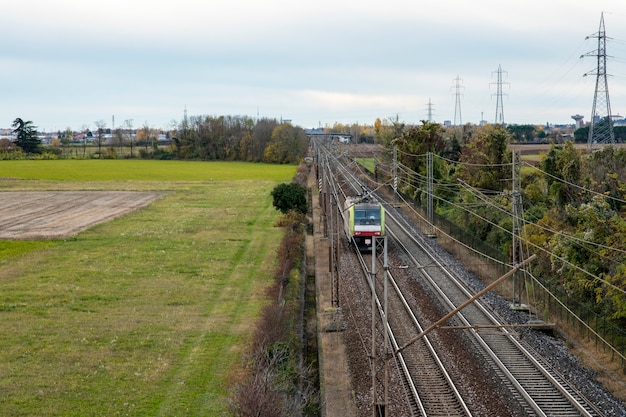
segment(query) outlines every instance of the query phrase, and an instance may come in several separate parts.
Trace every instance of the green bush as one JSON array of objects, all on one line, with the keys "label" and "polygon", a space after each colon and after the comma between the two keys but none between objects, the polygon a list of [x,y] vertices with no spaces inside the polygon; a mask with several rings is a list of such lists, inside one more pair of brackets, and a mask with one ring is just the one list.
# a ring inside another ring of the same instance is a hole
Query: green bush
[{"label": "green bush", "polygon": [[307,188],[294,182],[291,183],[286,183],[280,184],[274,188],[271,194],[273,198],[273,205],[284,214],[291,210],[294,210],[301,213],[307,213]]}]

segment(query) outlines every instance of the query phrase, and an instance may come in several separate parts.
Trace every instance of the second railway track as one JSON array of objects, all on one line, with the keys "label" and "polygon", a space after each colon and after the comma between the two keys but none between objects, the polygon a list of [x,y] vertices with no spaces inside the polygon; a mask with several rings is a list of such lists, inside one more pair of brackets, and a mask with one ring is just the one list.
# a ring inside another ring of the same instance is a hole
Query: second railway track
[{"label": "second railway track", "polygon": [[[565,379],[550,363],[519,339],[519,334],[506,327],[507,323],[482,302],[472,303],[447,323],[445,329],[437,329],[434,343],[425,338],[409,348],[403,345],[414,335],[422,332],[423,327],[410,318],[400,318],[401,309],[408,316],[421,309],[416,292],[416,281],[433,296],[441,314],[455,308],[468,299],[476,290],[467,288],[466,283],[454,277],[454,272],[446,271],[445,261],[437,258],[425,243],[428,239],[420,236],[382,196],[376,196],[388,209],[387,228],[396,267],[401,264],[405,273],[413,276],[413,283],[396,284],[406,301],[387,300],[389,342],[397,360],[401,356],[405,364],[397,364],[396,371],[406,370],[417,392],[417,400],[411,400],[408,394],[399,397],[411,408],[406,415],[498,415],[561,416],[602,416],[614,414],[606,414]],[[350,172],[349,167],[330,155],[324,162],[327,169],[335,171],[323,173],[328,178],[333,178],[335,205],[341,207],[338,195],[366,189]],[[390,354],[384,353],[368,351],[367,327],[357,330],[361,348],[371,358]],[[424,362],[427,356],[443,354],[443,359],[433,359],[454,370],[446,376],[447,371],[436,371]],[[461,344],[468,351],[452,353],[447,351],[455,342],[441,345],[441,340],[459,339],[455,352]],[[408,393],[412,388],[397,385],[399,377],[385,388]],[[467,381],[479,377],[481,372],[487,375],[484,384],[478,383],[468,389]],[[354,285],[350,281],[359,278],[342,273],[343,287]],[[467,365],[475,370],[473,375],[464,374],[458,368]],[[376,387],[370,386],[370,402],[376,402]],[[382,297],[381,279],[377,276],[377,293]],[[482,404],[482,398],[491,397],[493,404],[489,406]],[[494,389],[491,394],[475,394],[480,390]],[[384,312],[383,301],[377,301],[378,309]],[[461,386],[457,395],[453,393],[457,384]],[[464,405],[464,396],[469,397],[468,405]],[[375,366],[370,363],[370,371],[375,373]],[[379,312],[380,321],[386,316]],[[427,353],[429,344],[433,353]],[[340,230],[329,232],[339,235]],[[371,415],[367,410],[361,415]],[[361,290],[361,299],[366,292]],[[477,366],[472,361],[483,363]],[[405,246],[404,254],[399,252]],[[388,405],[387,410],[395,409]]]},{"label": "second railway track", "polygon": [[[545,365],[543,359],[526,348],[515,334],[508,330],[505,323],[492,312],[479,298],[454,316],[466,330],[445,330],[464,332],[500,379],[525,411],[526,415],[549,416],[597,416],[602,414],[585,398]],[[430,253],[410,229],[401,226],[392,215],[388,215],[389,221],[395,223],[394,227],[389,225],[388,230],[395,235],[396,241],[403,246],[414,266],[420,269],[422,276],[438,295],[445,309],[452,311],[474,295],[466,287],[465,283],[457,279],[445,266],[442,262]]]}]

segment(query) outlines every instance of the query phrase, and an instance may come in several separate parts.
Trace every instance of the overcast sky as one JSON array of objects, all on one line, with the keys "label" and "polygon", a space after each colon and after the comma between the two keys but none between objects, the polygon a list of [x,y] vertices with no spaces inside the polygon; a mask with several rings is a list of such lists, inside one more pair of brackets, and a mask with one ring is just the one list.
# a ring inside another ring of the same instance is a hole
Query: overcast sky
[{"label": "overcast sky", "polygon": [[460,108],[455,120],[465,123],[494,122],[496,117],[497,69],[501,67],[504,122],[515,124],[574,123],[570,115],[581,114],[590,119],[596,75],[582,76],[596,69],[596,58],[580,56],[597,51],[597,35],[602,11],[606,25],[609,83],[612,113],[626,116],[626,3],[622,0],[571,1],[445,0],[430,1],[398,0],[375,1],[367,0],[207,0],[21,0],[1,2],[0,127],[9,127],[16,116],[33,122],[42,131],[93,128],[97,119],[117,128],[130,119],[135,127],[167,128],[182,119],[186,107],[188,115],[243,115],[287,119],[304,128],[346,123],[372,124],[377,119],[397,118],[410,124],[429,118],[429,101],[434,122],[454,121],[458,77]]}]

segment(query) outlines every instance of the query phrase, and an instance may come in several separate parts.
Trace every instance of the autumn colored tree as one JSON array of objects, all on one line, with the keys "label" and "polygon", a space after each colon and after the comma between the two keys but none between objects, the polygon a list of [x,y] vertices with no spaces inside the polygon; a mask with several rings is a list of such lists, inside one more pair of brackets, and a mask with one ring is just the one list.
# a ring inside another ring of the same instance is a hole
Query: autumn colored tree
[{"label": "autumn colored tree", "polygon": [[413,170],[420,173],[425,173],[425,160],[424,155],[428,152],[432,152],[438,155],[445,147],[443,136],[443,127],[439,124],[427,121],[422,121],[422,125],[411,127],[400,135],[400,137],[392,141],[392,144],[397,147],[399,161]]},{"label": "autumn colored tree", "polygon": [[63,148],[63,152],[65,153],[65,156],[67,156],[69,151],[69,146],[71,142],[72,142],[74,138],[74,134],[71,128],[67,127],[65,131],[60,136],[60,141]]},{"label": "autumn colored tree", "polygon": [[626,197],[626,183],[624,182],[626,178],[626,149],[612,146],[606,146],[589,154],[587,158],[581,158],[582,165],[581,169],[586,178],[584,181],[589,188],[594,191],[612,197],[608,202],[614,210],[619,210],[624,206]]},{"label": "autumn colored tree", "polygon": [[299,162],[305,156],[308,144],[308,139],[303,129],[293,126],[289,123],[283,123],[275,128],[272,134],[271,141],[265,149],[264,158],[264,162],[284,164],[294,164]]},{"label": "autumn colored tree", "polygon": [[547,176],[546,181],[548,185],[550,195],[559,206],[565,206],[566,204],[579,203],[582,197],[580,185],[582,165],[581,154],[574,146],[572,142],[568,142],[562,146],[552,145],[542,162],[542,169],[546,172]]},{"label": "autumn colored tree", "polygon": [[394,139],[401,137],[405,129],[405,123],[400,121],[398,115],[381,121],[380,119],[376,119],[374,126],[375,141],[386,147],[391,147]]},{"label": "autumn colored tree", "polygon": [[257,121],[257,122],[252,130],[252,140],[250,150],[250,157],[251,161],[258,162],[263,161],[266,148],[272,141],[272,135],[274,130],[278,125],[277,121],[272,119],[262,119]]},{"label": "autumn colored tree", "polygon": [[253,137],[251,131],[248,131],[243,134],[239,143],[239,156],[240,160],[248,162],[252,162],[253,160],[252,148],[253,142]]},{"label": "autumn colored tree", "polygon": [[626,197],[626,185],[623,181],[626,162],[626,154],[609,146],[587,155],[578,152],[570,142],[562,146],[552,146],[543,159],[541,165],[545,183],[549,191],[544,203],[548,206],[541,218],[524,226],[523,234],[535,248],[540,248],[537,259],[533,264],[533,271],[550,289],[564,293],[573,300],[599,315],[620,326],[626,326],[626,296],[623,291],[626,281],[626,244],[626,220],[622,208],[622,202]]},{"label": "autumn colored tree", "polygon": [[472,186],[479,189],[488,190],[501,191],[507,183],[506,179],[510,177],[510,167],[511,155],[508,146],[510,139],[510,135],[502,126],[496,125],[488,125],[479,130],[464,148],[461,154],[459,167],[457,172],[458,178]]},{"label": "autumn colored tree", "polygon": [[136,142],[138,146],[143,145],[144,149],[140,153],[143,158],[150,158],[154,156],[154,152],[158,147],[158,139],[159,131],[150,127],[147,121],[145,121],[141,129],[137,130],[135,137]]}]

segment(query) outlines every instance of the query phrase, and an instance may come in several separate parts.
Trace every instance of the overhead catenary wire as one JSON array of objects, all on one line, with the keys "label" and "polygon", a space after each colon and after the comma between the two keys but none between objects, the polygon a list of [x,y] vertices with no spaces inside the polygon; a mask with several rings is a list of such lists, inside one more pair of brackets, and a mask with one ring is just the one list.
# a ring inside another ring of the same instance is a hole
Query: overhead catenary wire
[{"label": "overhead catenary wire", "polygon": [[[522,238],[524,244],[532,247],[545,253],[554,259],[557,259],[564,264],[617,291],[626,294],[625,290],[606,280],[582,268],[555,254],[551,251],[545,248],[539,246],[531,242],[524,238]],[[486,222],[492,226],[508,234],[513,232],[472,211],[467,207],[438,196],[433,195],[433,198],[456,207]],[[564,238],[574,240],[578,243],[583,243],[593,245],[597,245],[593,242],[571,236],[566,234],[560,233]],[[502,210],[498,205],[488,200],[483,200],[485,204],[497,209]],[[613,250],[619,252],[626,253],[618,248],[609,247],[605,245],[599,245],[603,249]],[[471,248],[475,252],[480,253],[482,257],[486,255],[472,248]],[[587,191],[593,192],[582,187],[578,186],[580,188]],[[537,225],[535,223],[523,222],[527,224]],[[553,177],[557,180],[564,181],[557,177]],[[481,193],[473,192],[476,195],[481,195]],[[407,183],[410,186],[415,187],[415,185]],[[606,197],[605,195],[598,193],[594,193]],[[598,252],[591,251],[601,256]],[[427,222],[429,220],[421,218]],[[505,213],[510,214],[507,210]],[[459,242],[456,238],[454,241]],[[604,258],[611,260],[609,257]],[[500,260],[496,262],[502,263]],[[468,245],[463,246],[468,247]]]},{"label": "overhead catenary wire", "polygon": [[564,184],[578,189],[584,192],[612,200],[618,202],[626,204],[626,200],[605,194],[594,191],[573,183],[564,179],[544,171],[540,169],[533,165],[526,162],[524,165],[528,166],[551,178]]},{"label": "overhead catenary wire", "polygon": [[[555,230],[539,224],[527,221],[522,215],[518,219],[525,225],[530,225],[538,228],[544,231],[567,238],[579,243],[591,245],[596,247],[626,254],[626,250],[621,249],[605,245],[573,236],[563,232]],[[476,192],[473,188],[463,181],[459,180],[460,183],[463,184],[464,188],[469,191],[487,205],[505,214],[510,215],[509,209],[503,207],[479,192]],[[616,262],[616,260],[597,252],[594,253],[610,262]]]},{"label": "overhead catenary wire", "polygon": [[[482,202],[470,206],[451,201],[436,195],[432,196],[440,202],[454,206],[474,216],[507,234],[512,234],[511,230],[505,228],[483,216],[469,209],[478,205],[490,207],[510,215],[508,210],[487,197],[487,194],[502,195],[501,191],[476,189],[472,187],[465,186],[465,188],[478,198]],[[563,265],[579,271],[592,279],[602,283],[626,295],[626,291],[606,280],[570,262],[564,258],[555,254],[551,251],[522,238],[523,244],[545,253],[553,259],[560,261]],[[530,222],[522,218],[521,220],[524,225],[530,225],[572,241],[578,245],[587,245],[606,250],[610,250],[620,253],[626,253],[624,250],[583,239],[560,232],[539,224]],[[416,191],[426,183],[426,177],[403,164],[398,163],[398,180],[406,187],[415,189]],[[552,175],[545,173],[545,175],[589,193],[622,202],[626,201],[618,198],[595,192]],[[483,167],[498,167],[511,166],[513,163],[489,164],[476,164],[460,162],[437,156],[448,163],[453,164]],[[463,188],[461,184],[456,184],[449,182],[437,181],[438,187]],[[381,173],[388,177],[394,174],[389,170],[384,168],[384,163],[376,168]],[[486,255],[446,234],[451,239],[482,256]],[[615,262],[611,258],[589,248],[585,249],[606,260]],[[425,155],[412,154],[405,152],[398,153],[419,158],[425,157]],[[376,187],[383,187],[386,183],[378,182]],[[401,199],[410,207],[411,205],[400,195]],[[505,264],[497,259],[489,258],[498,263]],[[426,223],[430,221],[420,216]],[[361,167],[357,165],[359,170],[363,172]],[[539,169],[534,166],[530,165],[533,169]]]}]

